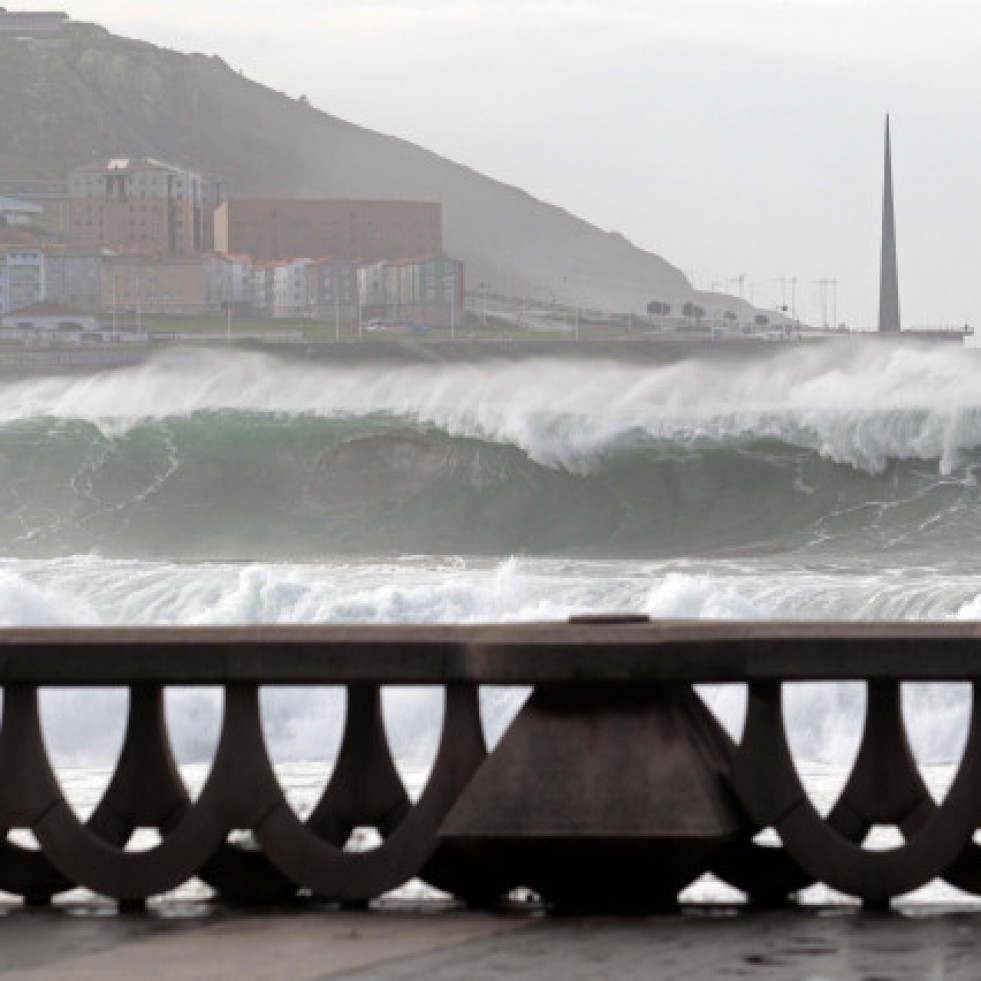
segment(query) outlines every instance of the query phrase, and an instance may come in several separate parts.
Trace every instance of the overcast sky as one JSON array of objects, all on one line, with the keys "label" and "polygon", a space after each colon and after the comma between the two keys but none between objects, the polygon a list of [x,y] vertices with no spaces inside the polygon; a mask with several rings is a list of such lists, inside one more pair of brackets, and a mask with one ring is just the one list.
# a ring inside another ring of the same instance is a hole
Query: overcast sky
[{"label": "overcast sky", "polygon": [[[618,231],[684,269],[698,287],[739,289],[734,278],[744,274],[744,294],[768,305],[790,297],[789,280],[795,276],[798,307],[806,318],[820,318],[818,279],[837,279],[838,319],[860,327],[874,324],[877,306],[883,115],[891,112],[903,325],[981,322],[981,56],[981,5],[975,0],[457,0],[165,0],[78,0],[65,6],[74,18],[100,22],[112,31],[183,50],[216,53],[248,76],[352,122],[403,137],[569,210],[606,229]],[[40,5],[6,0],[7,9],[29,9]]]}]

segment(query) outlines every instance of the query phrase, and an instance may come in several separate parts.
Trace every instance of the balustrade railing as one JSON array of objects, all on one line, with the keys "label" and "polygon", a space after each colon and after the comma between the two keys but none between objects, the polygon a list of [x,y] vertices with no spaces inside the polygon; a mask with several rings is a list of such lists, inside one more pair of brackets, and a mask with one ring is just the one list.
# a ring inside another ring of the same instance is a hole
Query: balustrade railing
[{"label": "balustrade railing", "polygon": [[[877,905],[938,878],[981,895],[981,849],[972,839],[981,822],[981,725],[976,708],[981,671],[981,625],[656,622],[600,619],[565,624],[496,626],[77,629],[0,631],[0,683],[4,693],[0,746],[0,830],[32,832],[39,848],[20,847],[5,833],[0,848],[0,889],[39,904],[78,885],[128,905],[170,891],[197,875],[230,902],[273,902],[305,894],[343,903],[366,903],[417,877],[464,900],[484,903],[524,885],[560,906],[646,908],[670,905],[685,886],[709,870],[759,903],[783,903],[815,881]],[[41,687],[128,687],[131,701],[123,747],[107,790],[91,816],[82,821],[67,801],[45,746],[37,698]],[[331,778],[308,818],[291,809],[270,761],[259,713],[261,687],[338,685],[347,687],[346,728]],[[835,806],[823,817],[811,802],[789,750],[782,712],[783,684],[802,681],[865,681],[867,688],[865,727],[856,761]],[[900,685],[910,681],[970,682],[975,708],[956,777],[942,802],[931,797],[911,751],[902,713]],[[418,800],[411,801],[392,758],[380,710],[382,686],[434,686],[446,690],[442,735],[431,774]],[[163,692],[177,686],[221,686],[225,696],[219,745],[201,794],[192,800],[174,761],[164,713]],[[530,685],[532,694],[494,749],[487,751],[478,692],[484,686]],[[706,708],[692,686],[705,683],[744,684],[747,694],[745,726],[736,742]],[[904,844],[885,851],[862,847],[871,827],[897,825]],[[362,853],[344,849],[354,828],[377,827],[382,844]],[[158,828],[160,843],[144,852],[126,849],[139,828]],[[754,841],[764,828],[777,831],[779,848]]]}]

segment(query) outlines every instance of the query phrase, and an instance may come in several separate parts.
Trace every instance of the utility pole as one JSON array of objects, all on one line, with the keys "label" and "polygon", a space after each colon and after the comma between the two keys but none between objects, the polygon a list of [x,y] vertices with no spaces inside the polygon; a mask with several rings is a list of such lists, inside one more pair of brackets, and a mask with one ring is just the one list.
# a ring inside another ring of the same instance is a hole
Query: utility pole
[{"label": "utility pole", "polygon": [[451,320],[450,329],[451,327],[451,340],[455,340],[455,314],[456,298],[459,281],[458,268],[457,266],[457,272],[454,276],[452,288],[450,292]]},{"label": "utility pole", "polygon": [[231,263],[229,263],[226,287],[226,303],[227,323],[226,328],[227,338],[227,342],[230,346],[232,338],[232,295],[233,291],[232,274],[233,276]]},{"label": "utility pole", "polygon": [[363,328],[362,305],[360,282],[357,283],[357,311],[358,333],[359,340],[363,339]]},{"label": "utility pole", "polygon": [[830,279],[824,278],[816,282],[820,288],[821,319],[823,330],[828,328],[827,310],[828,302],[828,286],[832,283]]},{"label": "utility pole", "polygon": [[785,276],[773,281],[779,283],[781,288],[781,300],[780,305],[782,309],[787,307],[787,286],[789,281]]}]

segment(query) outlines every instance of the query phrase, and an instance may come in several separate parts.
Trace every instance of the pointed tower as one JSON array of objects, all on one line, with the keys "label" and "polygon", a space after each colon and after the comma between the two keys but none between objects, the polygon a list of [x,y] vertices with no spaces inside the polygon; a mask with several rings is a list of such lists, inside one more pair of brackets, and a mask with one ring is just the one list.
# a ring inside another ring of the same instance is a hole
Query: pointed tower
[{"label": "pointed tower", "polygon": [[887,114],[886,118],[881,257],[879,321],[878,332],[898,333],[901,329],[899,307],[898,276],[893,199],[889,118]]}]

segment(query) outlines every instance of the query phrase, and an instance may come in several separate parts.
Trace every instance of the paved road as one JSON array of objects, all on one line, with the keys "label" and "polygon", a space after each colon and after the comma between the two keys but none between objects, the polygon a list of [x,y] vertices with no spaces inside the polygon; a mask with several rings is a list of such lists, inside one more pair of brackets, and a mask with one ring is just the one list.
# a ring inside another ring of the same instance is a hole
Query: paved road
[{"label": "paved road", "polygon": [[51,912],[32,912],[15,907],[0,907],[0,977],[32,979],[237,979],[356,979],[453,981],[495,979],[666,979],[753,979],[757,981],[913,981],[981,978],[981,913],[943,910],[873,914],[847,909],[745,914],[728,910],[702,910],[679,915],[640,917],[550,917],[519,913],[494,915],[453,910],[364,912],[305,911],[234,914],[213,907],[186,905],[157,907],[145,915],[119,915],[109,906],[87,905]]}]

